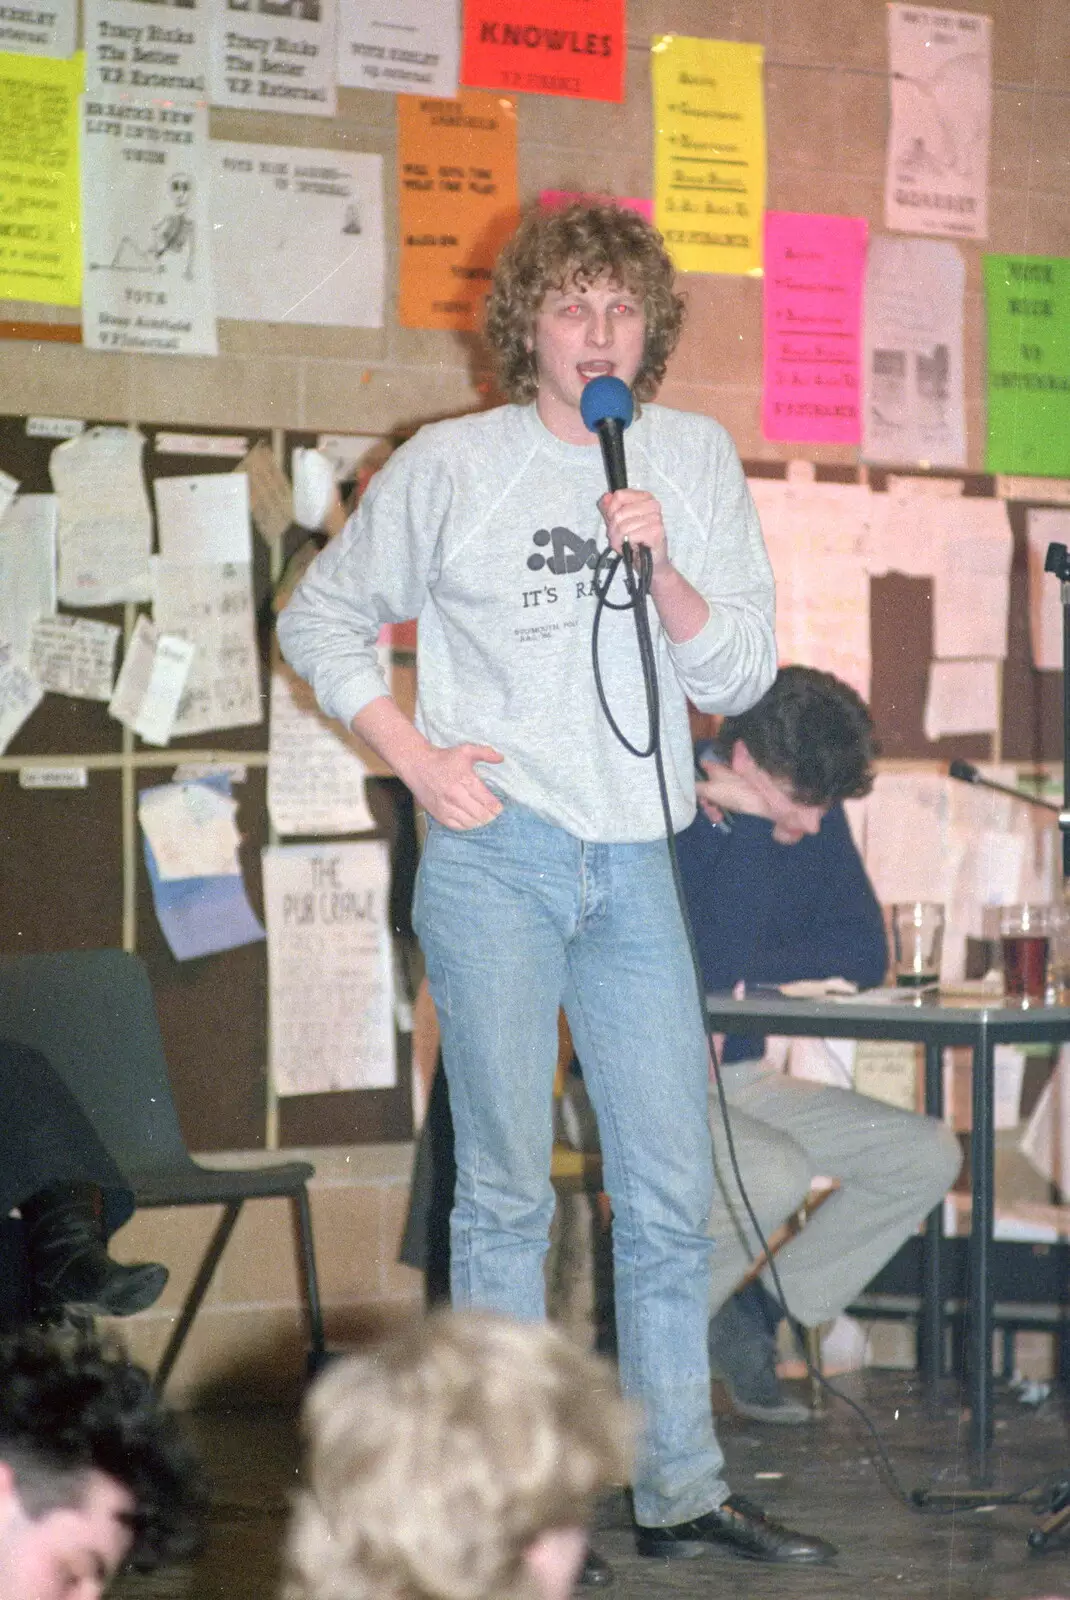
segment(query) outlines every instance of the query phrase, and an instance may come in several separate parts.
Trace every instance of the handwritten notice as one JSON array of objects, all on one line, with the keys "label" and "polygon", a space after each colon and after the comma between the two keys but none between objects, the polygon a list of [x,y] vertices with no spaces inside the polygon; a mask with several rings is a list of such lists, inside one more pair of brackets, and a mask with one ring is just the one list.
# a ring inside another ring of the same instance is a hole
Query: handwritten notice
[{"label": "handwritten notice", "polygon": [[389,863],[386,845],[378,842],[277,846],[263,851],[263,879],[268,941],[269,1009],[272,1080],[280,1096],[394,1086],[397,1080],[393,1004],[393,970],[389,913]]},{"label": "handwritten notice", "polygon": [[319,711],[312,688],[281,660],[276,662],[271,677],[267,803],[272,824],[279,835],[330,835],[368,832],[376,827],[364,793],[367,770],[354,735]]},{"label": "handwritten notice", "polygon": [[930,466],[965,466],[967,461],[964,395],[963,338],[965,263],[956,245],[945,241],[880,235],[871,240],[865,294],[865,385],[863,447],[866,460]]},{"label": "handwritten notice", "polygon": [[988,355],[986,471],[1070,477],[1070,258],[988,255],[984,257]]},{"label": "handwritten notice", "polygon": [[461,79],[467,86],[618,102],[624,99],[625,36],[624,29],[624,0],[585,0],[581,8],[572,0],[522,0],[520,7],[504,8],[493,0],[465,0]]},{"label": "handwritten notice", "polygon": [[33,677],[47,690],[77,698],[108,701],[112,693],[116,655],[120,633],[116,625],[65,615],[38,618],[33,627],[30,650],[30,670]]},{"label": "handwritten notice", "polygon": [[11,647],[13,659],[24,667],[28,664],[32,626],[39,617],[51,615],[56,611],[56,538],[57,504],[55,495],[20,495],[0,518],[0,644]]},{"label": "handwritten notice", "polygon": [[859,380],[862,289],[866,255],[867,225],[865,218],[767,211],[765,222],[764,336],[762,429],[766,439],[857,443],[860,437]]},{"label": "handwritten notice", "polygon": [[498,250],[515,225],[518,207],[515,103],[496,95],[467,90],[453,101],[398,96],[398,135],[400,254],[399,322],[404,326],[476,331]]},{"label": "handwritten notice", "polygon": [[81,267],[78,106],[83,74],[81,57],[60,61],[32,55],[0,55],[0,298],[76,306],[81,299]]},{"label": "handwritten notice", "polygon": [[149,599],[149,562],[152,539],[152,520],[142,474],[143,435],[134,428],[96,427],[56,447],[50,455],[49,471],[58,499],[58,598],[72,606],[97,606],[127,601],[138,602]]},{"label": "handwritten notice", "polygon": [[868,700],[871,668],[869,612],[869,583],[865,557],[874,498],[866,485],[788,482],[754,478],[748,482],[756,503],[777,587],[777,648],[780,661],[799,663],[837,674]]},{"label": "handwritten notice", "polygon": [[43,698],[44,691],[29,673],[12,659],[9,648],[0,641],[0,754],[6,751],[12,739]]},{"label": "handwritten notice", "polygon": [[891,120],[886,156],[885,223],[890,230],[982,239],[987,236],[987,186],[991,99],[991,20],[988,16],[892,2],[887,6],[891,97]]},{"label": "handwritten notice", "polygon": [[206,104],[138,101],[90,94],[84,98],[83,177],[87,198],[83,211],[85,274],[83,314],[84,340],[89,349],[169,354],[215,354],[217,349],[211,264],[211,219],[208,203],[208,112]]},{"label": "handwritten notice", "polygon": [[0,10],[0,52],[22,54],[38,57],[70,57],[76,48],[77,0],[50,0],[47,8],[32,4],[3,6]]},{"label": "handwritten notice", "polygon": [[163,631],[189,641],[196,649],[175,719],[173,734],[178,737],[219,729],[259,724],[263,721],[250,563],[186,562],[154,558],[154,621]]},{"label": "handwritten notice", "polygon": [[169,744],[179,703],[193,658],[194,648],[188,641],[161,633],[145,615],[139,615],[128,645],[108,710],[110,715],[136,733],[147,743],[162,746]]},{"label": "handwritten notice", "polygon": [[211,104],[253,110],[333,116],[336,110],[335,71],[336,35],[335,0],[294,0],[290,5],[264,0],[254,13],[246,0],[219,0],[213,9],[213,34],[211,54]]},{"label": "handwritten notice", "polygon": [[655,133],[655,221],[678,268],[683,271],[760,275],[762,270],[762,219],[765,201],[765,135],[762,78],[763,51],[761,45],[664,35],[652,41],[652,63]]},{"label": "handwritten notice", "polygon": [[457,94],[460,21],[457,0],[436,0],[432,8],[423,0],[340,0],[338,17],[337,72],[338,84],[393,93],[406,92],[453,99]]},{"label": "handwritten notice", "polygon": [[169,101],[208,99],[209,23],[205,0],[161,12],[158,0],[84,0],[84,23],[87,91],[166,97]]}]

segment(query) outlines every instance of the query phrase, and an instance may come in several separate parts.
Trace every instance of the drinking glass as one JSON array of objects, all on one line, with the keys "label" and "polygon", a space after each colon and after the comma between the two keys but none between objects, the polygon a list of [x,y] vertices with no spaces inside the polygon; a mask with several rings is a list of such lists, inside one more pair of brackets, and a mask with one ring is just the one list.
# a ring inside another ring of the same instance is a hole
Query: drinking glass
[{"label": "drinking glass", "polygon": [[1045,904],[1024,903],[1001,908],[1000,931],[1003,960],[1005,996],[1025,1002],[1044,999],[1046,986],[1051,922],[1051,908]]},{"label": "drinking glass", "polygon": [[938,903],[916,901],[893,904],[891,919],[896,986],[921,990],[938,986],[944,926],[944,907]]}]

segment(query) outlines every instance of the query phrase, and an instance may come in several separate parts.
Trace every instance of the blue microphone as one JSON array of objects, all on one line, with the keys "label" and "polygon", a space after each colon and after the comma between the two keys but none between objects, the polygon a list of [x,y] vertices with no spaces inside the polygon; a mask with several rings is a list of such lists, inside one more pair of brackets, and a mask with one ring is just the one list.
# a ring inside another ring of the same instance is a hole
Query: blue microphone
[{"label": "blue microphone", "polygon": [[630,388],[621,380],[609,374],[594,378],[584,386],[580,401],[581,416],[588,430],[598,434],[607,481],[611,491],[627,487],[627,475],[622,434],[633,420],[634,404]]}]

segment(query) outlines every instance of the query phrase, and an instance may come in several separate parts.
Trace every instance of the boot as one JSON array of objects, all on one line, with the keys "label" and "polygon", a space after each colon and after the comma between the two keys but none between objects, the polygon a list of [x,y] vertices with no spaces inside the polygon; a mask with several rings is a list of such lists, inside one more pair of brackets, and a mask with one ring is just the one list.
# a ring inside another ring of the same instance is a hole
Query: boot
[{"label": "boot", "polygon": [[169,1276],[166,1267],[158,1263],[123,1265],[109,1257],[101,1216],[101,1191],[93,1184],[69,1182],[38,1191],[19,1206],[25,1229],[33,1311],[38,1315],[62,1314],[127,1316],[151,1306],[162,1292]]},{"label": "boot", "polygon": [[812,1419],[808,1407],[784,1394],[777,1375],[775,1334],[770,1329],[777,1323],[766,1314],[763,1285],[754,1284],[729,1298],[710,1321],[708,1335],[711,1375],[723,1383],[737,1413],[752,1420],[780,1424],[802,1424]]}]

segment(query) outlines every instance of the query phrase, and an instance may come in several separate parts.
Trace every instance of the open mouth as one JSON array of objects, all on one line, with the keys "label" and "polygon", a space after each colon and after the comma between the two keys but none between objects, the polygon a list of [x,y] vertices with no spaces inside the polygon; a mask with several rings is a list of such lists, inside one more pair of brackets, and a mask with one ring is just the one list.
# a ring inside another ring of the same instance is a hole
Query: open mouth
[{"label": "open mouth", "polygon": [[577,365],[577,372],[586,383],[597,376],[612,375],[615,369],[615,363],[606,361],[590,361]]}]

